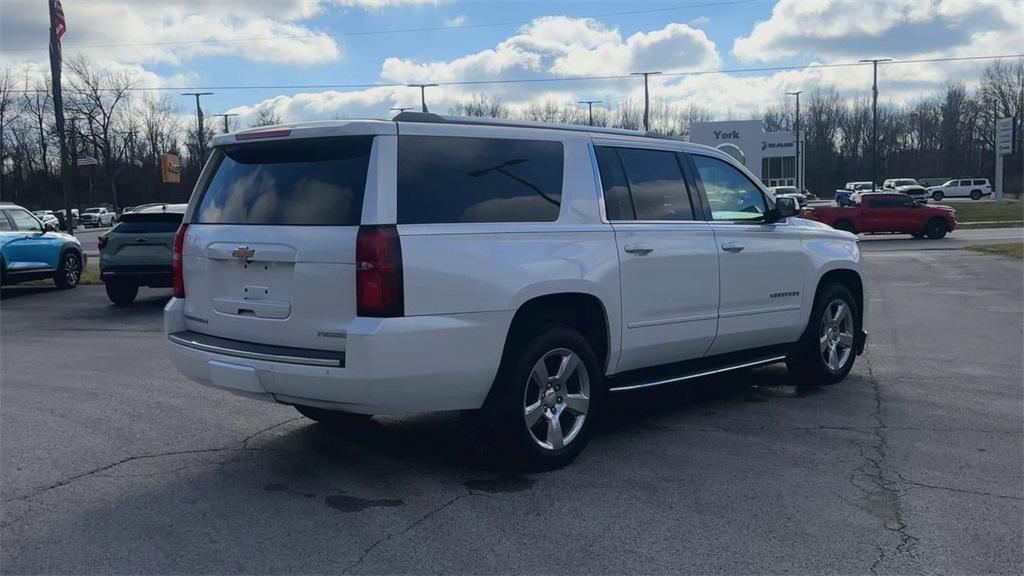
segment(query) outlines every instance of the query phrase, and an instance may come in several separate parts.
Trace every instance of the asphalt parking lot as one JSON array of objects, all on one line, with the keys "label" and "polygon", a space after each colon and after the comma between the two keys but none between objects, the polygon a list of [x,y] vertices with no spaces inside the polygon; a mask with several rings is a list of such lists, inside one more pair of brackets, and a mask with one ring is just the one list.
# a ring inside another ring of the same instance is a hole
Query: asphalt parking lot
[{"label": "asphalt parking lot", "polygon": [[558,472],[525,476],[509,475],[475,444],[458,414],[379,419],[363,434],[344,435],[302,418],[289,407],[255,402],[191,384],[177,374],[164,356],[159,316],[167,291],[144,291],[134,308],[112,308],[99,285],[64,292],[34,287],[5,288],[0,306],[0,454],[2,510],[0,569],[5,573],[576,573],[1019,574],[1024,563],[1024,359],[1024,270],[1020,261],[958,250],[874,249],[865,241],[871,303],[869,350],[845,382],[799,397],[780,368],[770,368],[690,386],[618,396],[602,431],[575,464]]}]

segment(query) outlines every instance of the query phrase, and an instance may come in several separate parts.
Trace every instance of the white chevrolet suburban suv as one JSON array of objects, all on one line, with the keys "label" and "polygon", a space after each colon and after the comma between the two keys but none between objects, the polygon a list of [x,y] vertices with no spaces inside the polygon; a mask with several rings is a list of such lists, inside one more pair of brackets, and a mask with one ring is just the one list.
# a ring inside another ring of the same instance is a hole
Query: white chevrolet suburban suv
[{"label": "white chevrolet suburban suv", "polygon": [[865,345],[865,298],[860,251],[853,235],[797,217],[793,199],[776,199],[731,156],[708,147],[636,132],[403,113],[389,121],[356,120],[284,125],[219,136],[193,194],[174,246],[174,297],[165,308],[165,333],[173,362],[189,379],[227,391],[291,405],[313,420],[342,425],[375,415],[442,410],[478,410],[508,456],[527,467],[539,469],[564,465],[580,454],[609,395],[747,367],[786,362],[804,386],[843,380]]}]

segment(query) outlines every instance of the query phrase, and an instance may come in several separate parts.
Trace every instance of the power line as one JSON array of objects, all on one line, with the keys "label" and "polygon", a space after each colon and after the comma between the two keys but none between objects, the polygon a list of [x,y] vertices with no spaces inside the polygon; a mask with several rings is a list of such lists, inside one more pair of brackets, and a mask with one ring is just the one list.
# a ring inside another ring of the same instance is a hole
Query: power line
[{"label": "power line", "polygon": [[[404,82],[388,83],[314,84],[225,85],[195,86],[128,87],[127,91],[217,90],[221,91],[240,90],[304,90],[390,88],[406,87],[411,85]],[[784,71],[871,66],[871,63],[852,62],[816,64],[703,70],[664,73],[661,77],[675,77]],[[459,86],[548,83],[614,80],[620,80],[633,78],[629,73],[618,75],[551,77],[534,78],[449,81],[432,83],[440,86]],[[905,64],[1007,59],[1024,58],[1024,53],[1011,54],[896,60],[882,63],[886,66]],[[9,91],[13,93],[31,93],[45,91],[45,89],[22,89]],[[115,89],[102,87],[98,89],[105,91]]]},{"label": "power line", "polygon": [[[257,42],[268,41],[314,39],[328,37],[333,38],[354,37],[443,31],[448,32],[453,31],[522,25],[534,22],[537,18],[531,19],[471,24],[456,26],[438,26],[346,32],[327,34],[312,34],[221,39],[189,40],[141,43],[127,43],[72,45],[64,46],[64,50],[75,50],[109,48],[123,48],[130,47],[220,44],[228,44],[242,42]],[[751,3],[765,0],[726,0],[711,2],[689,3],[677,6],[603,13],[571,17],[576,19],[593,18],[602,18],[648,14],[699,8],[727,6]],[[44,47],[37,48],[22,47],[14,48],[0,49],[0,53],[7,52],[28,52],[48,50]]]}]

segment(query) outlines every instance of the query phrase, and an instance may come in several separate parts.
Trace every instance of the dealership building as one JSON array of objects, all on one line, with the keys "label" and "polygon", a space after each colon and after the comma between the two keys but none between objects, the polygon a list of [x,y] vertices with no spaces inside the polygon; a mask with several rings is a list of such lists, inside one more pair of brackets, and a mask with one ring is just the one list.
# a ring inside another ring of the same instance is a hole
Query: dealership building
[{"label": "dealership building", "polygon": [[[691,125],[689,141],[714,147],[732,156],[763,181],[768,186],[795,186],[797,181],[797,148],[794,132],[766,132],[760,120],[695,123]],[[804,162],[800,162],[800,169],[802,171]],[[801,183],[806,181],[801,173]]]}]

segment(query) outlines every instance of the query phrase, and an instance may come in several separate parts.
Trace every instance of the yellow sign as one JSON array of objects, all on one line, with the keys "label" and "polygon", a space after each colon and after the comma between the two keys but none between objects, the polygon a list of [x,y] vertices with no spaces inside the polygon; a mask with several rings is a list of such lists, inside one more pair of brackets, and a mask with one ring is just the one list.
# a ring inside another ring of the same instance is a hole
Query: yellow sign
[{"label": "yellow sign", "polygon": [[175,183],[177,184],[181,182],[181,172],[182,168],[179,156],[176,154],[166,153],[161,155],[161,169],[162,179],[164,183]]}]

